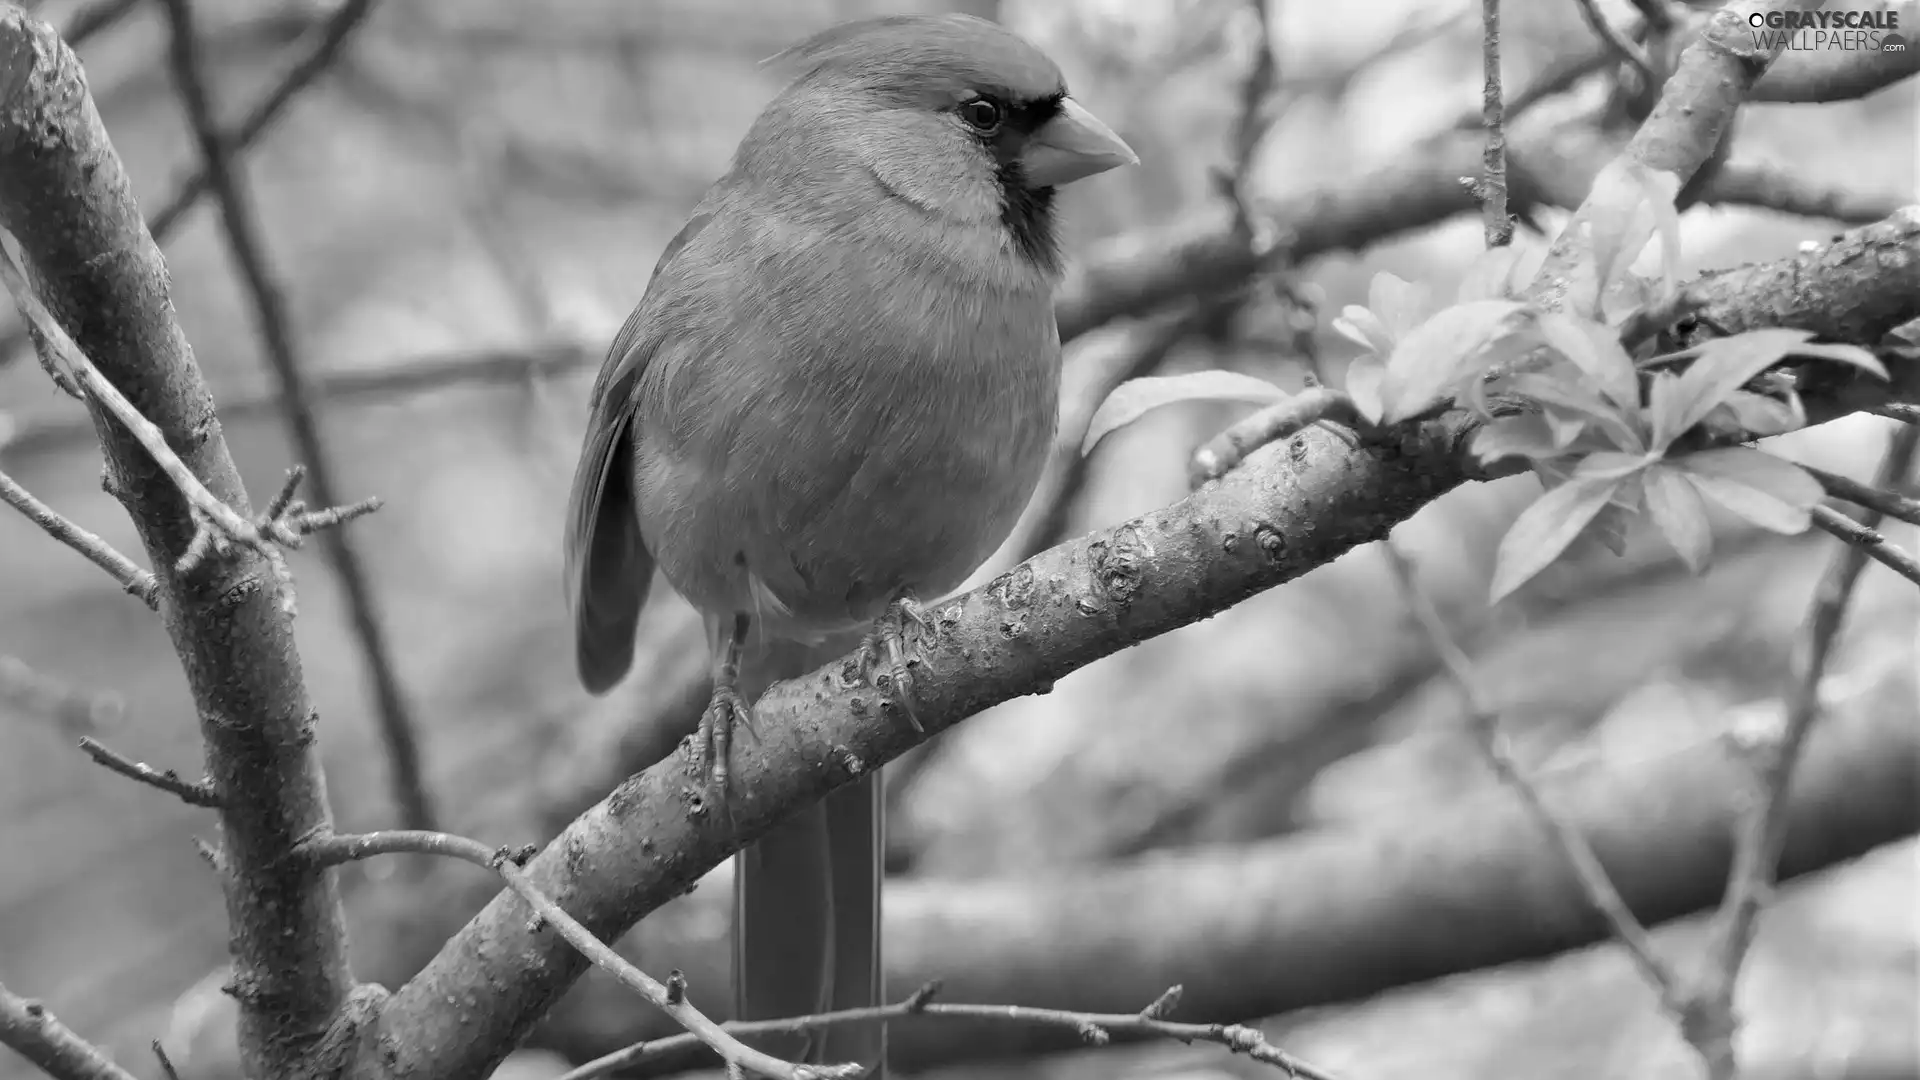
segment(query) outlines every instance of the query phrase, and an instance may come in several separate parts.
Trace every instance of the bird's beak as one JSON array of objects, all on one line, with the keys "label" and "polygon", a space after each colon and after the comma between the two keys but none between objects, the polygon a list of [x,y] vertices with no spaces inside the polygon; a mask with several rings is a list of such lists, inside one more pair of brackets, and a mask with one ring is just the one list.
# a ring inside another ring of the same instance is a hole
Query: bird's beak
[{"label": "bird's beak", "polygon": [[1020,154],[1023,175],[1028,185],[1035,188],[1056,187],[1124,165],[1138,164],[1138,157],[1113,131],[1070,97],[1062,99],[1060,111],[1030,135]]}]

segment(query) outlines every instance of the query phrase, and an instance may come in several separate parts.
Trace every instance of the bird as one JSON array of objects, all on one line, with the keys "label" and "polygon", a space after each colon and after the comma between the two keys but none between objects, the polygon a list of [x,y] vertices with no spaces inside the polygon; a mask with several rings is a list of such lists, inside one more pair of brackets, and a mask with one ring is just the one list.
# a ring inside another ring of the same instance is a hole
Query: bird
[{"label": "bird", "polygon": [[[733,728],[753,721],[739,688],[751,642],[816,642],[861,628],[869,678],[914,725],[912,671],[933,625],[923,604],[954,591],[1008,536],[1038,482],[1056,427],[1062,352],[1051,298],[1063,272],[1055,190],[1139,159],[1123,140],[1069,94],[1062,71],[1039,47],[988,19],[953,14],[881,16],[829,27],[775,56],[791,78],[751,124],[731,160],[660,256],[639,302],[614,339],[594,385],[566,521],[565,576],[580,682],[595,695],[611,690],[631,669],[637,626],[656,572],[703,617],[714,689],[695,744],[724,800]],[[734,963],[737,1017],[769,1018],[883,1003],[878,935],[883,803],[873,774],[785,821],[738,856]],[[884,1029],[838,1028],[793,1043],[802,1062],[855,1061],[884,1070]]]}]

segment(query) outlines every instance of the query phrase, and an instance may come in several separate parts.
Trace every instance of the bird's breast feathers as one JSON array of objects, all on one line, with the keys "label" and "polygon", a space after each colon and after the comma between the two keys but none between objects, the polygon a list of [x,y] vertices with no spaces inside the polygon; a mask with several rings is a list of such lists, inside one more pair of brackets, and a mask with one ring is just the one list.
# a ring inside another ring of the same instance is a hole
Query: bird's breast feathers
[{"label": "bird's breast feathers", "polygon": [[803,224],[766,214],[719,214],[678,256],[671,286],[649,297],[659,348],[636,385],[634,466],[641,531],[670,582],[697,607],[757,612],[772,631],[795,636],[867,622],[902,589],[930,598],[956,586],[1005,538],[1032,491],[1051,444],[1057,413],[1059,346],[1047,279],[984,261],[1012,260],[982,230],[907,218],[892,232]]}]

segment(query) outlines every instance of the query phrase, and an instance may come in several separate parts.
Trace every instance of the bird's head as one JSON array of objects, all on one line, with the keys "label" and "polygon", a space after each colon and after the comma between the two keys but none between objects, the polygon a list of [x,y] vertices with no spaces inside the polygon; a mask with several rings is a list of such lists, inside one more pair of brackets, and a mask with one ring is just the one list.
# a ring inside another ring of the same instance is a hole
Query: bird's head
[{"label": "bird's head", "polygon": [[1051,59],[1026,40],[985,19],[959,15],[886,16],[837,26],[797,44],[773,59],[798,70],[797,78],[765,112],[743,146],[770,155],[764,166],[806,160],[814,170],[864,170],[889,192],[926,212],[968,223],[1001,222],[1015,249],[1045,271],[1057,273],[1059,258],[1052,214],[1054,188],[1139,160],[1127,144],[1068,94],[1063,75]]}]

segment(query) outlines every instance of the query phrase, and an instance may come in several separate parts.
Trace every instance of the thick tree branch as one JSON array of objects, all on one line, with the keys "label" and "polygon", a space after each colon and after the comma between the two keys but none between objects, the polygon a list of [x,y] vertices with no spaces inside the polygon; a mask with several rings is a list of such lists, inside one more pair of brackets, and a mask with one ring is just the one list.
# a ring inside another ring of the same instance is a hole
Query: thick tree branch
[{"label": "thick tree branch", "polygon": [[[306,1054],[326,1032],[351,992],[341,910],[331,877],[286,857],[298,839],[328,827],[330,812],[313,734],[314,711],[304,687],[283,585],[262,554],[243,546],[186,574],[177,568],[201,530],[184,494],[137,438],[90,398],[113,486],[133,519],[159,581],[160,608],[200,715],[209,778],[221,799],[227,900],[245,1072],[253,1076],[298,1076]],[[206,490],[241,516],[249,515],[246,493],[212,412],[210,395],[173,313],[165,264],[148,233],[91,99],[79,63],[50,27],[15,8],[0,9],[0,223],[18,239],[49,308],[106,380],[161,432],[166,444]]]},{"label": "thick tree branch", "polygon": [[0,984],[0,1044],[17,1052],[56,1080],[135,1080],[132,1074],[119,1066],[102,1050],[83,1039],[55,1018],[40,1002],[15,996]]},{"label": "thick tree branch", "polygon": [[[282,291],[267,257],[262,229],[232,150],[217,127],[189,0],[165,0],[171,28],[170,56],[174,79],[203,159],[203,170],[218,209],[227,246],[251,300],[258,331],[277,384],[285,420],[310,478],[314,498],[324,507],[340,504],[331,453],[322,437]],[[432,802],[423,774],[415,728],[391,655],[375,594],[359,552],[345,531],[336,529],[321,534],[322,548],[341,585],[349,617],[373,691],[376,717],[387,753],[392,792],[402,825],[410,829],[432,829],[435,823]]]}]

